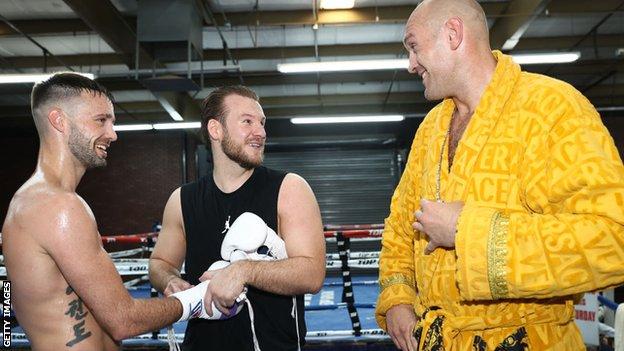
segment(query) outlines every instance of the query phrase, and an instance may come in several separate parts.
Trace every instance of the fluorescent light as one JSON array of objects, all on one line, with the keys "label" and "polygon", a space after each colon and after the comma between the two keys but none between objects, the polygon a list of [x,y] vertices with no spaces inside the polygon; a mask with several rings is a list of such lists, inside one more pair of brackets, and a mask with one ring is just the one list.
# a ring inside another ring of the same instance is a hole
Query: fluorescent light
[{"label": "fluorescent light", "polygon": [[624,106],[610,106],[606,107],[599,107],[595,109],[600,112],[605,112],[624,111]]},{"label": "fluorescent light", "polygon": [[[337,71],[354,71],[377,70],[400,69],[407,69],[409,65],[408,59],[383,59],[381,60],[363,60],[341,61],[306,62],[300,63],[286,63],[277,65],[278,71],[284,73],[328,72]],[[580,52],[571,52],[567,53],[552,53],[530,54],[524,54],[512,55],[514,61],[521,65],[534,64],[569,63],[579,59],[581,55]]]},{"label": "fluorescent light", "polygon": [[126,125],[114,125],[114,127],[113,127],[115,131],[133,131],[148,130],[152,130],[154,125],[150,124],[128,124]]},{"label": "fluorescent light", "polygon": [[278,64],[277,67],[278,71],[285,73],[319,72],[344,71],[380,70],[393,69],[408,69],[408,59],[386,59],[384,60],[366,60],[344,61],[307,62],[303,63],[290,63]]},{"label": "fluorescent light", "polygon": [[520,65],[527,64],[545,64],[564,63],[568,63],[573,62],[579,59],[581,55],[580,52],[571,52],[565,53],[552,53],[530,54],[520,54],[512,55],[514,61]]},{"label": "fluorescent light", "polygon": [[182,123],[167,123],[145,124],[137,124],[115,125],[114,128],[115,131],[132,131],[151,130],[155,129],[156,130],[184,129],[195,129],[201,127],[201,122],[184,122]]},{"label": "fluorescent light", "polygon": [[201,122],[183,122],[181,123],[161,123],[153,124],[153,128],[157,130],[176,129],[196,129],[201,127]]},{"label": "fluorescent light", "polygon": [[403,115],[372,115],[370,116],[338,116],[316,117],[299,117],[291,118],[291,123],[296,124],[309,124],[332,123],[354,123],[377,122],[392,122],[405,120]]},{"label": "fluorescent light", "polygon": [[321,0],[320,3],[320,8],[323,9],[349,9],[354,7],[354,4],[355,0]]},{"label": "fluorescent light", "polygon": [[[17,83],[38,83],[42,81],[46,80],[56,73],[50,73],[46,74],[0,74],[0,84]],[[94,74],[77,72],[71,72],[81,75],[90,79],[94,79]]]}]

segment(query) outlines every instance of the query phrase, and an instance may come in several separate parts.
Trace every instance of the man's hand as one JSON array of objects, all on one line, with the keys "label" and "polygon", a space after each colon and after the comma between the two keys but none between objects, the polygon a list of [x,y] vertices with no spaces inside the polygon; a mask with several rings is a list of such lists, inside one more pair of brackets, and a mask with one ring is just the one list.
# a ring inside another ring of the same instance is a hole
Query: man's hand
[{"label": "man's hand", "polygon": [[223,269],[205,271],[199,279],[201,281],[210,280],[204,301],[207,312],[209,316],[213,316],[212,304],[225,315],[229,315],[229,308],[235,304],[236,300],[244,290],[247,281],[248,265],[248,261],[240,261],[231,264]]},{"label": "man's hand", "polygon": [[172,294],[177,292],[186,290],[192,287],[193,287],[193,285],[184,280],[179,277],[174,277],[169,280],[165,289],[163,293],[165,296],[169,296]]},{"label": "man's hand", "polygon": [[405,304],[401,304],[391,307],[386,313],[387,331],[395,345],[399,350],[410,351],[414,351],[418,350],[418,344],[413,334],[417,319],[412,306]]},{"label": "man's hand", "polygon": [[455,239],[457,222],[463,206],[463,202],[453,202],[449,203],[429,201],[424,199],[420,201],[421,208],[415,212],[416,221],[411,225],[414,229],[426,234],[429,238],[429,242],[425,250],[425,254],[429,254],[434,250],[439,247],[451,248],[455,247]]}]

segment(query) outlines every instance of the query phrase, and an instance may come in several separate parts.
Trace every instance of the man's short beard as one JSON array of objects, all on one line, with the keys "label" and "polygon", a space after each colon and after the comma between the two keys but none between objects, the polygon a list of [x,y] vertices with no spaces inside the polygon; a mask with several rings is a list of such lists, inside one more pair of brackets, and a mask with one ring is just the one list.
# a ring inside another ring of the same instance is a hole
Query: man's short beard
[{"label": "man's short beard", "polygon": [[233,142],[226,129],[224,127],[224,137],[221,143],[221,147],[225,155],[231,160],[235,162],[245,169],[249,170],[258,167],[262,164],[263,160],[263,153],[258,161],[248,157],[243,150],[243,145],[238,145]]},{"label": "man's short beard", "polygon": [[106,166],[107,162],[105,158],[99,157],[91,146],[89,139],[85,136],[75,124],[71,123],[71,127],[69,135],[69,149],[76,159],[88,169]]}]

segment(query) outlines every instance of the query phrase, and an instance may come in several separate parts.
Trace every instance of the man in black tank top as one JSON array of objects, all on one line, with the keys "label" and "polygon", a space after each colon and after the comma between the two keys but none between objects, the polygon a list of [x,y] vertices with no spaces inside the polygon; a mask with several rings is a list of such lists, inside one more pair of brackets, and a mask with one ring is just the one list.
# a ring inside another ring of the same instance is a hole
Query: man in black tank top
[{"label": "man in black tank top", "polygon": [[[275,171],[261,166],[266,136],[264,125],[266,119],[255,93],[246,87],[236,86],[216,89],[202,102],[202,132],[206,140],[210,142],[214,165],[212,174],[175,190],[166,204],[162,229],[150,260],[150,280],[155,288],[166,295],[186,289],[206,279],[210,280],[206,300],[206,307],[212,301],[219,310],[226,313],[246,285],[253,312],[253,321],[246,305],[238,314],[227,320],[189,320],[183,344],[183,350],[298,350],[303,346],[306,332],[303,309],[303,294],[319,292],[325,277],[325,245],[319,208],[313,193],[304,179],[295,174]],[[285,241],[288,258],[274,261],[238,261],[221,270],[205,272],[212,263],[223,259],[220,254],[221,244],[231,224],[244,212],[251,212],[257,215]],[[186,278],[182,279],[179,272],[184,262]]]}]

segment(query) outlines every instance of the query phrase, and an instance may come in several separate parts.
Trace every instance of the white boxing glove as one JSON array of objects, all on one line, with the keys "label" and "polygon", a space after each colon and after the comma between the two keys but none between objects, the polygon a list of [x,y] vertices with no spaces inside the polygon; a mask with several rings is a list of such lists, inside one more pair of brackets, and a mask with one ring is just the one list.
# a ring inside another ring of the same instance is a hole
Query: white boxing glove
[{"label": "white boxing glove", "polygon": [[[269,255],[277,259],[284,259],[288,258],[284,240],[281,239],[271,228],[267,226],[267,236],[265,241],[257,252],[259,254],[264,254]],[[263,250],[263,247],[266,247],[266,250]]]},{"label": "white boxing glove", "polygon": [[[236,300],[233,306],[231,306],[228,315],[222,314],[212,302],[213,317],[212,317],[207,314],[204,304],[204,298],[210,281],[205,281],[189,289],[172,294],[171,296],[176,298],[182,303],[183,311],[181,318],[177,322],[185,321],[194,318],[201,318],[211,320],[223,320],[231,318],[240,312],[244,305],[247,289],[246,287]],[[214,270],[224,268],[228,266],[230,262],[221,261],[217,261],[210,266],[208,270]]]},{"label": "white boxing glove", "polygon": [[287,255],[284,241],[258,216],[249,212],[245,212],[238,217],[231,226],[224,238],[221,249],[222,258],[227,261],[234,262],[245,259],[252,259],[256,260],[259,257],[254,258],[249,255],[256,254],[272,256],[275,259],[283,259],[288,257]]}]

